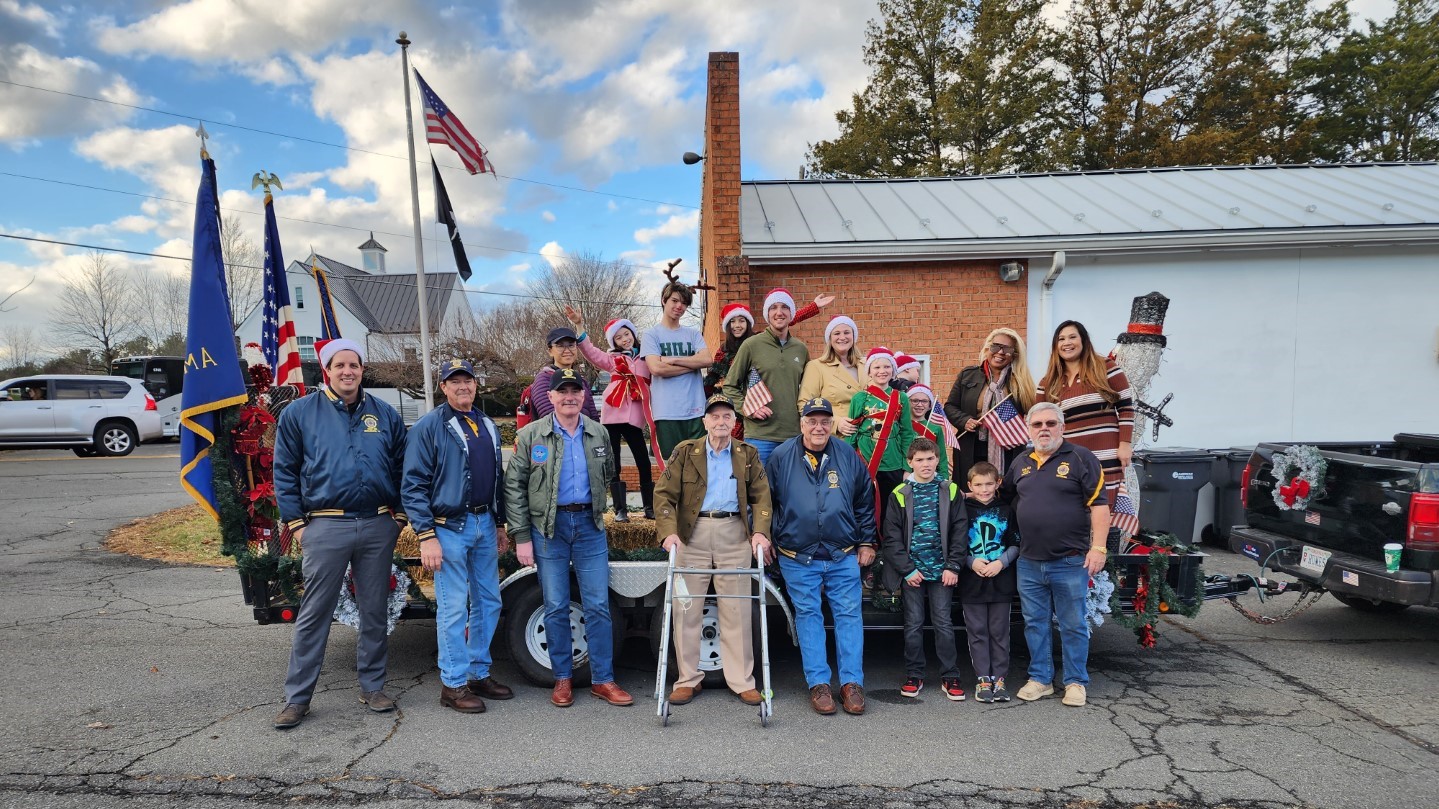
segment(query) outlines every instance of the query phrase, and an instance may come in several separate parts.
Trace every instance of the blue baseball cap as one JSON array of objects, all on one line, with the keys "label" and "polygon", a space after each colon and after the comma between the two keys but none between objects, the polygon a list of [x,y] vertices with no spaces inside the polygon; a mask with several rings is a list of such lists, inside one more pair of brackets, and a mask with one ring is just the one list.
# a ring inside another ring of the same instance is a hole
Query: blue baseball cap
[{"label": "blue baseball cap", "polygon": [[453,359],[442,365],[440,369],[440,381],[442,382],[454,375],[458,373],[464,373],[474,378],[476,375],[470,362],[462,359]]},{"label": "blue baseball cap", "polygon": [[829,401],[821,397],[815,397],[804,402],[801,411],[801,416],[807,416],[816,413],[821,413],[833,416],[833,409]]}]

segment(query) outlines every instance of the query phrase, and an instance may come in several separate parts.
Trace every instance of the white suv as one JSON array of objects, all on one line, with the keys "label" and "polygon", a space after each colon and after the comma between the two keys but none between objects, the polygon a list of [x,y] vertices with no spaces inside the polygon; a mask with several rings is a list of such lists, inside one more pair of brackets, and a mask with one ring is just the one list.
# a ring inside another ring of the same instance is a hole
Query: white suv
[{"label": "white suv", "polygon": [[40,375],[0,381],[0,448],[69,447],[82,458],[95,455],[122,456],[130,454],[138,443],[162,437],[162,419],[155,401],[139,380],[110,376],[63,375]]}]

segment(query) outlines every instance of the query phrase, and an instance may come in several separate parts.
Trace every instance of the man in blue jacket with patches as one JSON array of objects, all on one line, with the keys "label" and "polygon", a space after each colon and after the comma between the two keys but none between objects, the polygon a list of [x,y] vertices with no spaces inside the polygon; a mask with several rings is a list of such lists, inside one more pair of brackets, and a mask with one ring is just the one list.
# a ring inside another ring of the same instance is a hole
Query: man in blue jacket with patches
[{"label": "man in blue jacket with patches", "polygon": [[492,662],[490,647],[501,612],[497,555],[507,548],[501,442],[496,424],[473,406],[478,388],[471,363],[457,358],[440,366],[440,389],[446,399],[417,422],[411,430],[405,455],[401,497],[419,542],[421,563],[434,574],[437,607],[436,626],[442,705],[462,713],[481,713],[486,709],[484,699],[509,700],[514,692],[489,674]]},{"label": "man in blue jacket with patches", "polygon": [[862,664],[863,642],[861,567],[874,562],[876,532],[873,483],[862,459],[852,446],[831,436],[833,410],[827,399],[807,399],[801,406],[800,435],[777,446],[766,463],[773,503],[771,535],[779,551],[778,561],[795,613],[795,622],[812,708],[823,715],[837,712],[831,688],[821,596],[828,599],[835,626],[835,638],[841,688],[841,705],[848,714],[863,714],[865,707]]},{"label": "man in blue jacket with patches", "polygon": [[392,406],[363,392],[364,348],[352,339],[331,340],[319,351],[329,385],[288,405],[279,418],[273,464],[274,489],[280,514],[301,546],[305,589],[295,626],[291,658],[285,684],[285,706],[272,723],[279,729],[297,726],[307,713],[320,673],[333,615],[348,566],[352,568],[360,623],[356,647],[356,665],[361,691],[358,699],[376,713],[395,710],[396,702],[383,691],[387,662],[390,577],[396,541],[405,518],[399,492],[406,437],[404,422]]}]

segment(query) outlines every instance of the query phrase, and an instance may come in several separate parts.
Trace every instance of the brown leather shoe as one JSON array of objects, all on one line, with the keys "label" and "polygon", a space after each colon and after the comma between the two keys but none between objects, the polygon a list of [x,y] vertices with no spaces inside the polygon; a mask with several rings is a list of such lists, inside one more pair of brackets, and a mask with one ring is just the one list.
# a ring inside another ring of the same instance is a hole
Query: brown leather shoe
[{"label": "brown leather shoe", "polygon": [[273,726],[278,729],[288,729],[299,725],[308,713],[310,708],[309,703],[287,703],[273,721]]},{"label": "brown leather shoe", "polygon": [[483,713],[486,709],[484,702],[481,698],[471,693],[468,688],[456,687],[450,687],[442,685],[440,700],[441,705],[462,713]]},{"label": "brown leather shoe", "polygon": [[754,689],[749,689],[742,692],[733,692],[737,698],[747,705],[754,706],[760,705],[763,701],[762,696],[758,690]]},{"label": "brown leather shoe", "polygon": [[490,676],[479,680],[468,680],[466,687],[475,696],[493,700],[508,700],[514,698],[514,693],[512,689]]},{"label": "brown leather shoe", "polygon": [[843,711],[853,715],[863,714],[865,710],[865,700],[863,688],[855,683],[847,683],[842,686],[841,691]]},{"label": "brown leather shoe", "polygon": [[591,686],[590,693],[594,696],[604,700],[612,705],[621,706],[628,706],[633,704],[633,698],[614,682],[610,682]]},{"label": "brown leather shoe", "polygon": [[396,701],[381,690],[362,692],[359,697],[360,702],[367,705],[372,712],[381,713],[393,711],[398,707]]},{"label": "brown leather shoe", "polygon": [[570,707],[573,703],[572,682],[572,678],[562,678],[556,680],[553,689],[551,699],[552,704],[558,707]]},{"label": "brown leather shoe", "polygon": [[811,688],[810,693],[811,705],[816,712],[823,715],[831,715],[837,712],[829,684],[822,684]]},{"label": "brown leather shoe", "polygon": [[693,687],[683,686],[676,686],[669,695],[669,703],[676,705],[682,705],[687,704],[692,701],[703,689],[699,684]]}]

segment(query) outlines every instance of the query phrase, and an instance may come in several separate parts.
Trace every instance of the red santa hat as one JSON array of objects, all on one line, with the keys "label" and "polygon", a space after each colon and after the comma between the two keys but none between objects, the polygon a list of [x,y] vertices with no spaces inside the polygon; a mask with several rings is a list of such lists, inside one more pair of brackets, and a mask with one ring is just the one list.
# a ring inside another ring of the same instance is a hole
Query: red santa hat
[{"label": "red santa hat", "polygon": [[906,392],[912,402],[917,396],[922,395],[926,397],[930,403],[930,412],[931,417],[939,407],[939,404],[933,390],[928,386],[921,383],[916,383],[908,388]]},{"label": "red santa hat", "polygon": [[604,335],[608,344],[613,348],[615,347],[614,339],[617,332],[620,328],[628,328],[636,341],[638,341],[638,331],[635,326],[629,319],[623,318],[618,318],[610,321],[605,325]]},{"label": "red santa hat", "polygon": [[832,333],[835,328],[841,325],[847,325],[851,328],[855,343],[858,344],[858,330],[857,325],[853,319],[845,315],[835,315],[826,326],[824,335],[826,344],[828,343]]},{"label": "red santa hat", "polygon": [[789,308],[792,314],[796,311],[796,308],[794,299],[787,289],[778,287],[770,291],[764,299],[763,311],[767,313],[770,307],[774,304],[778,303],[783,304]]},{"label": "red santa hat", "polygon": [[865,371],[868,372],[872,364],[879,360],[887,361],[893,367],[897,368],[893,352],[886,347],[882,346],[876,346],[867,353],[864,362]]},{"label": "red santa hat", "polygon": [[896,367],[896,373],[904,371],[910,368],[921,368],[921,362],[912,356],[902,353],[895,355]]},{"label": "red santa hat", "polygon": [[727,330],[729,321],[737,317],[742,317],[747,320],[751,327],[754,325],[754,318],[749,308],[744,303],[732,303],[723,307],[721,311],[721,330]]}]

